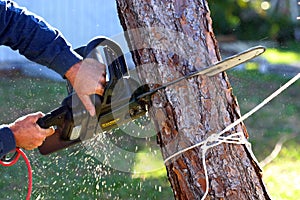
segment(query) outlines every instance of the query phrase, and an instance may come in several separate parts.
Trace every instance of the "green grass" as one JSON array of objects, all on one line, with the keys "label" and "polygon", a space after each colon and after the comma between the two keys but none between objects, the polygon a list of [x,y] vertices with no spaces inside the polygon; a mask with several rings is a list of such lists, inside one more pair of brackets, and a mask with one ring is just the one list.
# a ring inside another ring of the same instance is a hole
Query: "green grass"
[{"label": "green grass", "polygon": [[25,78],[17,76],[12,78],[8,77],[1,77],[0,80],[1,89],[0,92],[0,97],[1,107],[0,105],[1,121],[3,123],[7,123],[25,114],[32,112],[40,111],[47,112],[56,107],[60,105],[61,101],[67,94],[66,90],[65,83],[61,82],[55,82],[47,80]]},{"label": "green grass", "polygon": [[292,141],[287,143],[283,148],[278,157],[274,160],[272,164],[266,166],[264,174],[264,178],[267,184],[267,186],[272,195],[273,199],[297,199],[300,195],[300,172],[299,168],[300,162],[300,156],[298,148],[299,145],[300,144]]},{"label": "green grass", "polygon": [[149,178],[153,177],[154,178],[158,178],[162,177],[166,175],[166,170],[164,165],[162,161],[163,160],[160,152],[154,153],[151,152],[147,150],[141,150],[143,151],[139,151],[136,155],[136,160],[135,158],[136,163],[133,167],[133,171],[137,173],[132,176],[134,177],[138,177]]},{"label": "green grass", "polygon": [[284,51],[273,48],[274,49],[269,49],[264,53],[264,57],[271,63],[276,64],[288,64],[292,62],[299,62],[300,60],[300,54],[296,52],[288,51]]},{"label": "green grass", "polygon": [[[144,140],[133,139],[120,132],[116,132],[107,136],[113,143],[129,151],[138,152],[133,159],[130,171],[144,173],[131,173],[115,170],[105,165],[95,157],[86,153],[85,147],[80,145],[46,156],[42,156],[36,151],[27,152],[32,163],[34,183],[33,199],[146,199],[173,199],[173,195],[160,154],[155,146],[155,136]],[[255,154],[260,161],[270,153],[279,139],[284,135],[299,134],[300,127],[299,123],[300,119],[299,113],[300,109],[300,84],[298,80],[298,82],[250,118],[245,121]],[[12,79],[0,78],[1,90],[0,100],[1,104],[1,123],[7,123],[24,114],[40,110],[46,112],[58,106],[66,93],[64,83],[60,83],[39,79],[17,77]],[[299,196],[299,182],[300,172],[299,168],[300,160],[300,151],[296,151],[300,139],[297,137],[283,145],[283,149],[277,158],[264,169],[264,179],[272,196],[276,199],[284,199],[288,200],[295,199]],[[254,70],[240,72],[232,71],[228,74],[234,93],[238,99],[242,113],[247,112],[288,80],[276,75],[263,75]],[[25,164],[22,160],[16,166],[8,168],[0,168],[2,177],[0,181],[1,195],[0,199],[24,199],[26,194],[27,181]],[[99,152],[100,147],[95,147],[95,153]],[[120,160],[119,165],[126,164]],[[156,153],[149,157],[149,153]],[[155,170],[146,170],[150,168]]]},{"label": "green grass", "polygon": [[[246,126],[248,130],[253,150],[258,160],[261,160],[270,154],[277,143],[283,136],[297,135],[284,144],[281,152],[274,160],[264,168],[263,178],[271,195],[274,199],[287,200],[297,199],[300,194],[300,171],[299,167],[300,161],[300,153],[298,149],[299,144],[300,116],[300,81],[298,81],[251,117],[245,121]],[[247,112],[281,86],[289,80],[276,75],[263,75],[254,70],[250,70],[245,72],[241,72],[233,71],[228,73],[234,92],[238,99],[242,114]]]},{"label": "green grass", "polygon": [[[153,147],[150,154],[144,145],[153,145],[154,142],[149,139],[146,141],[131,141],[129,137],[118,131],[109,139],[118,145],[122,145],[130,151],[138,146],[141,150],[133,160],[132,170],[140,173],[131,173],[115,170],[105,165],[95,157],[87,154],[84,146],[78,145],[47,156],[41,156],[37,150],[33,151],[26,151],[31,161],[33,170],[33,199],[172,199],[173,195],[162,161],[159,151],[154,154]],[[33,112],[40,111],[47,112],[59,106],[62,100],[66,95],[65,84],[40,79],[16,77],[12,78],[6,78],[0,77],[1,91],[0,99],[1,105],[1,123],[8,123],[21,116]],[[0,199],[25,199],[27,184],[27,172],[25,164],[22,160],[14,166],[8,168],[0,167],[2,178],[0,181],[1,194]],[[119,165],[127,165],[126,158],[120,158],[126,161],[120,160]],[[148,155],[152,154],[151,159],[144,157],[145,152]],[[148,172],[144,168],[155,169]]]},{"label": "green grass", "polygon": [[299,50],[300,52],[300,47],[299,43],[295,43],[289,42],[288,44],[279,48],[268,48],[266,52],[262,55],[271,63],[274,64],[288,64],[293,63],[300,62],[300,57]]}]

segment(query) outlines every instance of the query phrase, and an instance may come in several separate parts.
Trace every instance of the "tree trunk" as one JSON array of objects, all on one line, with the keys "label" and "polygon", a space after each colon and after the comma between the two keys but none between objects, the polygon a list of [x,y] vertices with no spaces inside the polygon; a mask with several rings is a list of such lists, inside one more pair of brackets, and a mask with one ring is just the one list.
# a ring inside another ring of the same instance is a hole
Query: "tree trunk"
[{"label": "tree trunk", "polygon": [[[117,0],[119,16],[123,28],[126,32],[127,39],[141,80],[153,88],[196,70],[202,69],[221,59],[219,54],[218,45],[213,32],[209,9],[206,0]],[[240,117],[240,112],[235,98],[232,93],[232,89],[225,73],[222,73],[213,77],[200,76],[182,81],[156,93],[152,97],[151,116],[155,122],[158,134],[158,141],[165,159],[179,151],[205,140],[208,136],[221,131],[227,126]],[[206,187],[210,188],[206,199],[270,199],[263,184],[258,166],[255,163],[244,145],[223,143],[208,150],[205,155],[205,164],[207,168],[209,185],[206,185],[205,171],[202,162],[202,150],[200,146],[187,151],[176,157],[166,164],[169,179],[174,192],[175,199],[201,199],[205,193]],[[246,137],[248,136],[244,124],[240,124],[225,134],[227,135],[242,131]]]}]

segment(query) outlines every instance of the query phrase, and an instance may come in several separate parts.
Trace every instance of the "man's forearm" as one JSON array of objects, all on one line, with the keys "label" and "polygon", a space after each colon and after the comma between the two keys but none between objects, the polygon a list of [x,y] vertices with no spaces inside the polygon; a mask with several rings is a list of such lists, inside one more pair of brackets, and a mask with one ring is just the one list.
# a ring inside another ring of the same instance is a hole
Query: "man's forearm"
[{"label": "man's forearm", "polygon": [[14,50],[19,50],[19,52],[27,58],[32,61],[49,67],[57,72],[62,76],[64,76],[67,70],[76,63],[80,62],[81,58],[77,53],[75,53],[60,32],[48,24],[41,18],[28,11],[24,8],[19,7],[15,2],[0,0],[0,45],[5,45],[10,47]]}]

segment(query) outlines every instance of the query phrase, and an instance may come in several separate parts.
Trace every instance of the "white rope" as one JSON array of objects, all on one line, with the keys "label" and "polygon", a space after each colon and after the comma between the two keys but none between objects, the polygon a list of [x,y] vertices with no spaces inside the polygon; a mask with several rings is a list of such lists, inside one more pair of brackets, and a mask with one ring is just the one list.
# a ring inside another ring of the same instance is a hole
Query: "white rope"
[{"label": "white rope", "polygon": [[165,159],[164,163],[166,164],[168,161],[177,156],[183,154],[183,153],[195,148],[201,146],[202,152],[202,162],[206,180],[206,190],[203,197],[200,199],[204,200],[208,194],[209,188],[208,174],[207,170],[205,154],[209,149],[222,143],[240,144],[244,144],[251,155],[252,159],[258,164],[258,163],[251,149],[251,145],[245,137],[243,133],[243,132],[234,133],[227,136],[222,136],[222,135],[236,126],[248,118],[272,100],[289,87],[300,78],[300,74],[299,72],[296,76],[291,79],[285,84],[273,93],[263,101],[247,113],[240,118],[235,121],[220,132],[218,134],[214,134],[210,135],[207,139],[201,142],[189,147],[182,150],[181,150]]}]

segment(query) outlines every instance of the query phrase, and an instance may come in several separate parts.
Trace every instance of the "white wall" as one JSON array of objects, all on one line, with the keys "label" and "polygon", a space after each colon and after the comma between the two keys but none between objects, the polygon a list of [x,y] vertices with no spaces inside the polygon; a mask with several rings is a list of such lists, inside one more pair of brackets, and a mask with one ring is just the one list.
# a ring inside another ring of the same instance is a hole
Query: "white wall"
[{"label": "white wall", "polygon": [[[75,48],[85,44],[92,38],[96,36],[103,35],[109,37],[121,33],[122,29],[117,15],[116,4],[114,0],[15,0],[19,5],[27,8],[28,10],[37,14],[44,18],[49,24],[59,29],[71,44]],[[6,47],[0,46],[0,61],[24,61],[25,59],[15,52]]]}]

